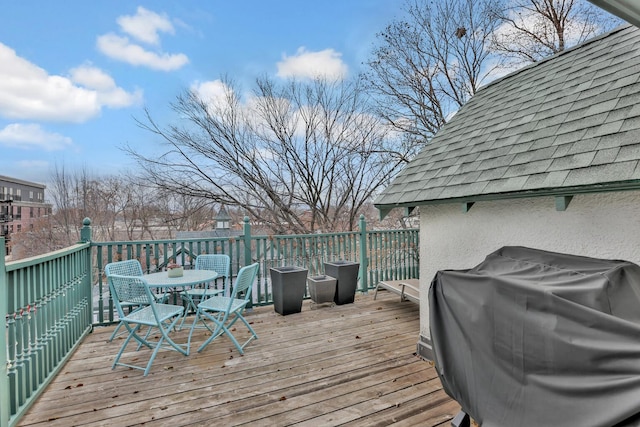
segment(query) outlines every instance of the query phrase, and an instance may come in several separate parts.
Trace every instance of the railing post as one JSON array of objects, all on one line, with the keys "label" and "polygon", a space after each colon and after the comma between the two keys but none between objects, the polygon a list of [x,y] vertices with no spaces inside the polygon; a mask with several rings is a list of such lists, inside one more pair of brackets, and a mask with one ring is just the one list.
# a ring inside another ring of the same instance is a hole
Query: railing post
[{"label": "railing post", "polygon": [[[6,427],[9,425],[10,411],[10,401],[9,396],[10,392],[9,383],[7,352],[6,321],[4,326],[0,332],[0,427]],[[0,319],[5,319],[7,318],[8,286],[6,272],[5,261],[6,251],[4,238],[0,238]]]},{"label": "railing post", "polygon": [[80,238],[80,242],[82,243],[86,243],[91,241],[92,237],[91,225],[91,221],[88,217],[83,220],[83,226],[81,230]]},{"label": "railing post", "polygon": [[[86,274],[83,279],[83,288],[87,294],[86,294],[89,305],[88,315],[89,317],[88,321],[92,326],[94,319],[93,288],[93,267],[92,263],[93,261],[91,244],[85,252],[86,254],[85,264],[87,269]],[[83,226],[81,230],[80,237],[81,243],[90,243],[92,239],[91,219],[87,217],[83,221]],[[98,276],[98,281],[101,280],[99,271]]]},{"label": "railing post", "polygon": [[[244,236],[243,234],[244,246],[244,265],[247,266],[252,264],[251,241],[251,227],[249,217],[245,215],[243,222],[243,230]],[[253,295],[246,308],[253,308]]]},{"label": "railing post", "polygon": [[361,213],[359,222],[360,234],[360,260],[361,290],[366,293],[368,289],[368,253],[367,242],[366,223],[365,216]]},{"label": "railing post", "polygon": [[244,236],[244,265],[247,266],[252,264],[251,241],[251,227],[249,217],[245,215],[244,220],[243,228]]}]

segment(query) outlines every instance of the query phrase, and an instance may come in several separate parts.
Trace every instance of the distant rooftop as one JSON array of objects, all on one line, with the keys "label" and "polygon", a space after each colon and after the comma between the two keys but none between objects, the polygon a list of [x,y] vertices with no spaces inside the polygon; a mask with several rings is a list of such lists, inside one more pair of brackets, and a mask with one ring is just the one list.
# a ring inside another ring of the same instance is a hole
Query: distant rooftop
[{"label": "distant rooftop", "polygon": [[4,181],[9,182],[16,184],[31,186],[40,188],[44,189],[46,186],[43,184],[33,182],[20,179],[12,177],[1,175],[0,176],[0,181]]}]

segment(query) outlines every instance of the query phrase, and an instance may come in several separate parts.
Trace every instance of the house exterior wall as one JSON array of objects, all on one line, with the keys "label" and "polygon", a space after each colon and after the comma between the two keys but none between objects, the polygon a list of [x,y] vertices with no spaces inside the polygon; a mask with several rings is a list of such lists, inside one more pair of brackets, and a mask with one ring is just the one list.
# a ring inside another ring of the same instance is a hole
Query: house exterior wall
[{"label": "house exterior wall", "polygon": [[429,359],[428,349],[430,342],[428,302],[428,289],[431,281],[438,270],[447,269],[467,269],[479,264],[487,255],[503,246],[525,246],[539,249],[600,258],[623,259],[640,264],[640,191],[629,191],[612,193],[575,195],[566,211],[556,211],[554,197],[547,197],[481,202],[475,203],[468,212],[464,213],[460,204],[420,206],[420,260],[421,293],[420,316],[420,340],[417,351]]},{"label": "house exterior wall", "polygon": [[44,194],[45,190],[45,185],[4,176],[0,176],[0,237],[4,237],[6,249],[8,254],[10,248],[9,243],[11,239],[11,234],[30,230],[39,218],[50,215],[52,209],[51,205],[45,202]]}]

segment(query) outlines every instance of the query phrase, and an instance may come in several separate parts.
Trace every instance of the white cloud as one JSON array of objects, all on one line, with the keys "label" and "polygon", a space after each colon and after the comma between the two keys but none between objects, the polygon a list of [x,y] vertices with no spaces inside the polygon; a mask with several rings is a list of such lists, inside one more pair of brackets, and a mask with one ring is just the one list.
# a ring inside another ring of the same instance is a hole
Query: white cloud
[{"label": "white cloud", "polygon": [[84,65],[70,70],[72,80],[77,83],[85,87],[101,91],[107,91],[111,90],[116,86],[113,78],[98,68],[88,65]]},{"label": "white cloud", "polygon": [[79,123],[84,122],[98,115],[103,106],[116,108],[129,106],[140,101],[142,94],[138,91],[131,94],[116,86],[112,78],[97,68],[85,66],[72,70],[72,77],[50,75],[43,69],[18,56],[14,50],[0,42],[0,116],[12,119],[41,120]]},{"label": "white cloud", "polygon": [[68,78],[48,75],[45,70],[18,56],[15,51],[0,42],[0,116],[16,119],[36,119],[45,120],[83,122],[99,113],[100,106],[97,100],[97,93],[74,85]]},{"label": "white cloud", "polygon": [[348,68],[341,58],[342,54],[332,49],[327,49],[316,52],[307,51],[304,47],[300,47],[294,56],[283,55],[283,60],[277,63],[278,70],[277,75],[284,78],[290,77],[299,78],[326,78],[330,80],[340,80],[345,78],[348,72]]},{"label": "white cloud", "polygon": [[172,54],[163,52],[160,48],[160,39],[159,32],[174,34],[174,28],[166,15],[161,15],[143,8],[139,7],[135,16],[120,16],[117,21],[122,31],[136,40],[142,43],[153,46],[155,50],[150,50],[133,41],[129,37],[111,33],[104,34],[97,38],[97,49],[110,58],[136,66],[144,66],[152,69],[164,71],[172,71],[180,68],[190,61],[184,53],[176,53]]},{"label": "white cloud", "polygon": [[23,149],[35,149],[47,151],[54,151],[63,150],[72,146],[72,139],[56,133],[46,132],[39,124],[23,124],[15,123],[7,125],[4,129],[0,129],[0,145],[12,148]]},{"label": "white cloud", "polygon": [[227,94],[231,89],[219,79],[218,80],[202,82],[197,81],[192,84],[191,90],[198,94],[199,98],[204,101],[216,105],[222,105],[226,104],[226,98]]},{"label": "white cloud", "polygon": [[98,95],[98,100],[100,104],[113,108],[120,108],[141,103],[143,98],[142,90],[138,89],[132,93],[127,92],[123,89],[117,86],[113,78],[98,68],[87,65],[71,69],[71,77],[72,81],[86,88],[95,90]]},{"label": "white cloud", "polygon": [[111,33],[98,37],[97,44],[98,49],[104,54],[109,57],[136,66],[145,66],[154,69],[164,71],[171,71],[180,68],[189,62],[188,57],[183,53],[176,54],[158,53],[146,50],[142,46],[133,43],[126,37],[122,37]]},{"label": "white cloud", "polygon": [[497,58],[488,58],[484,67],[484,75],[480,84],[481,87],[501,78],[522,68],[524,64],[512,61],[504,61]]},{"label": "white cloud", "polygon": [[142,7],[138,7],[136,15],[130,16],[126,15],[118,18],[117,21],[122,31],[138,40],[151,45],[159,45],[160,41],[158,31],[174,34],[174,28],[170,21],[166,15],[160,15],[152,11],[150,11]]}]

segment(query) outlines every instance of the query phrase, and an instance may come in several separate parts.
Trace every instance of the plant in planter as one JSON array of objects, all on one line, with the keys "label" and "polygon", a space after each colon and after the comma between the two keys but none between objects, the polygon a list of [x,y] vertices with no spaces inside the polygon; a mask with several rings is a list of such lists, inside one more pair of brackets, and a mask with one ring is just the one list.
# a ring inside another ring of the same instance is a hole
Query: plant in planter
[{"label": "plant in planter", "polygon": [[167,266],[168,277],[179,277],[183,276],[184,271],[183,267],[175,263],[169,263]]}]

